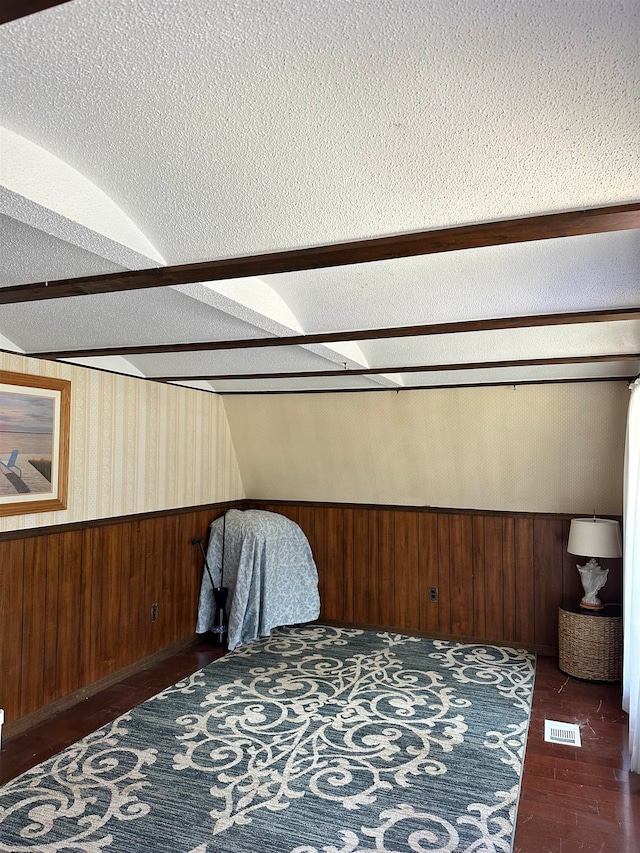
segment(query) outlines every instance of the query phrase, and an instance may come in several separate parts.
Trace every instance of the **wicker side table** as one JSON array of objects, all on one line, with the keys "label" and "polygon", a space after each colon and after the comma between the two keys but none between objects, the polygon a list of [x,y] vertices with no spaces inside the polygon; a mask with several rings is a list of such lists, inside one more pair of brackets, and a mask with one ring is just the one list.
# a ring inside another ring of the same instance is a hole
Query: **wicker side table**
[{"label": "wicker side table", "polygon": [[559,668],[567,674],[581,679],[612,682],[619,681],[622,675],[622,622],[621,607],[617,605],[610,605],[599,611],[587,611],[576,605],[562,605],[559,610]]}]

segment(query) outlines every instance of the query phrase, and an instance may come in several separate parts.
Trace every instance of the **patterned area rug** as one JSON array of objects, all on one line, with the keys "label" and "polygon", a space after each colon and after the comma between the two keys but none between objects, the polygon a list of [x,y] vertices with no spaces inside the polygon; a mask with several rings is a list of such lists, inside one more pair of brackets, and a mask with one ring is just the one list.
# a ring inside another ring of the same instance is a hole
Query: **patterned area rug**
[{"label": "patterned area rug", "polygon": [[534,657],[529,652],[314,625],[280,629],[269,638],[238,649],[168,689],[0,789],[0,851],[84,851],[219,853],[441,853],[511,850],[534,678]]}]

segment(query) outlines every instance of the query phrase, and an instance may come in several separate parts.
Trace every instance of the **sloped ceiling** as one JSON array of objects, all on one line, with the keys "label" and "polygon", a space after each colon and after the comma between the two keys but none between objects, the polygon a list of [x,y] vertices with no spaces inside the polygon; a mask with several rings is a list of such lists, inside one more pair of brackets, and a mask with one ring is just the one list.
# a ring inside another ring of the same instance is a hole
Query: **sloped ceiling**
[{"label": "sloped ceiling", "polygon": [[60,4],[12,0],[0,31],[3,90],[0,147],[0,335],[7,349],[225,393],[396,388],[635,377],[640,369],[640,5],[634,0],[606,3],[577,0],[372,0],[368,3],[332,0],[76,0]]}]

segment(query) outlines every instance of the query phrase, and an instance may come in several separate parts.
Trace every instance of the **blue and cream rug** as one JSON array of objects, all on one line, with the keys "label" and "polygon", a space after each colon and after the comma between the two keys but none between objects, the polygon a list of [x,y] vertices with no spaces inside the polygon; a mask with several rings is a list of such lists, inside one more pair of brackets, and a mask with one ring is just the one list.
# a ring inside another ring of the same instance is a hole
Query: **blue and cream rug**
[{"label": "blue and cream rug", "polygon": [[535,671],[533,654],[508,648],[463,644],[316,625],[278,630],[271,637],[239,649],[161,693],[0,789],[0,851],[156,853],[426,853],[511,851]]}]

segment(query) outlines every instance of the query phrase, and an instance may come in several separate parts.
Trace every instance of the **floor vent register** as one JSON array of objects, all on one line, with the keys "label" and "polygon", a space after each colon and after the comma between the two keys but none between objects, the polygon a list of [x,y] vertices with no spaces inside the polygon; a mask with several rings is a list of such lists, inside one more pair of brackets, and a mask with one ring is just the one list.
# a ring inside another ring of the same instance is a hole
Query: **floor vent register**
[{"label": "floor vent register", "polygon": [[579,726],[576,724],[572,724],[550,720],[545,720],[545,725],[544,740],[548,742],[581,747],[581,742]]}]

